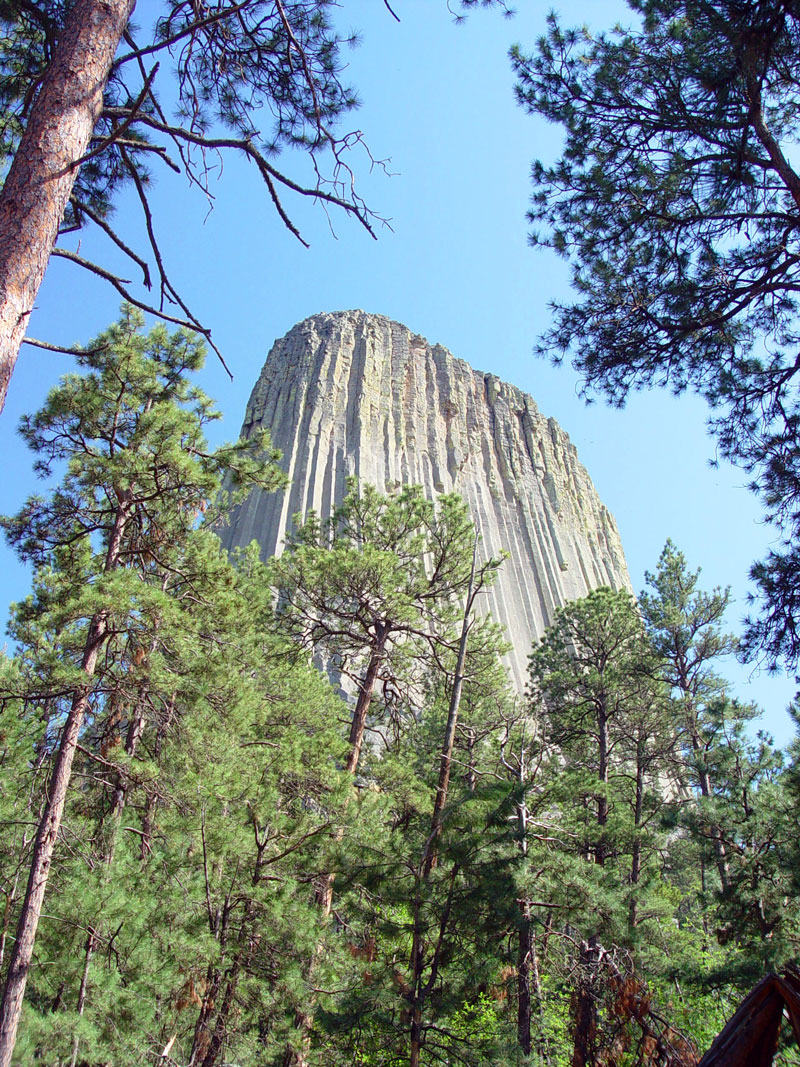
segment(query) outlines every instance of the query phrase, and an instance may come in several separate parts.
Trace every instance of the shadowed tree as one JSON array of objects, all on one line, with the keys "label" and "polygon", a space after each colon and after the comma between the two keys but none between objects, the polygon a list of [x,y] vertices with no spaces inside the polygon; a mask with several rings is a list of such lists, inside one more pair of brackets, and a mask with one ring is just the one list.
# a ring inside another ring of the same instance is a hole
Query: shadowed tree
[{"label": "shadowed tree", "polygon": [[595,1062],[606,1039],[597,1023],[607,949],[629,950],[650,936],[646,924],[664,908],[658,900],[660,853],[665,841],[658,819],[674,746],[665,689],[658,676],[658,663],[631,594],[602,587],[560,609],[530,658],[531,712],[540,718],[549,803],[558,814],[554,836],[569,841],[562,898],[574,897],[580,902],[569,922],[581,932],[577,964],[579,979],[573,993],[573,1067]]},{"label": "shadowed tree", "polygon": [[209,399],[188,383],[187,374],[203,365],[203,345],[185,331],[170,336],[163,325],[143,336],[141,315],[125,307],[122,320],[101,335],[79,360],[87,373],[69,376],[51,392],[42,411],[23,420],[22,434],[39,457],[36,467],[46,476],[57,462],[67,466],[61,482],[47,497],[31,497],[19,514],[2,522],[19,555],[36,567],[36,594],[18,610],[17,633],[38,651],[32,684],[45,687],[63,716],[44,809],[33,846],[28,884],[21,908],[0,1011],[0,1065],[10,1064],[41,909],[64,809],[74,757],[88,712],[102,691],[104,657],[119,635],[141,630],[145,649],[155,620],[169,610],[159,566],[186,540],[204,513],[215,512],[222,473],[229,473],[234,496],[257,484],[273,489],[281,482],[266,437],[209,452],[202,427],[214,416]]},{"label": "shadowed tree", "polygon": [[563,153],[553,165],[535,163],[532,221],[544,228],[533,240],[554,248],[571,261],[576,301],[556,307],[555,323],[541,342],[541,353],[569,355],[590,389],[621,406],[630,391],[658,384],[679,392],[691,387],[708,400],[721,453],[749,471],[768,518],[778,526],[781,542],[751,571],[759,589],[763,612],[750,623],[744,647],[747,653],[794,664],[800,656],[797,591],[800,587],[800,451],[797,444],[800,354],[796,296],[800,282],[800,177],[795,168],[800,122],[800,82],[795,61],[800,43],[800,10],[788,0],[628,0],[639,21],[636,28],[591,36],[587,31],[564,29],[554,15],[534,53],[512,52],[521,106],[562,126],[566,139]]},{"label": "shadowed tree", "polygon": [[[452,719],[442,753],[439,814],[446,798],[453,739],[464,672],[467,634],[473,599],[492,578],[500,561],[477,562],[475,532],[465,504],[455,493],[428,500],[419,486],[407,487],[393,495],[382,496],[373,487],[351,482],[345,502],[324,524],[313,514],[297,529],[284,554],[272,564],[273,583],[278,593],[277,617],[284,631],[347,679],[355,688],[345,771],[354,777],[358,773],[373,700],[378,708],[377,725],[386,726],[398,706],[413,706],[422,694],[426,673],[441,668],[449,653],[460,649],[461,662],[454,670]],[[323,915],[331,913],[334,879],[332,872],[324,880],[317,894]],[[298,1011],[298,1030],[305,1032],[300,1044],[307,1044],[311,1015]],[[287,1050],[286,1064],[306,1064],[303,1047]],[[439,829],[434,826],[430,843],[432,848]]]}]

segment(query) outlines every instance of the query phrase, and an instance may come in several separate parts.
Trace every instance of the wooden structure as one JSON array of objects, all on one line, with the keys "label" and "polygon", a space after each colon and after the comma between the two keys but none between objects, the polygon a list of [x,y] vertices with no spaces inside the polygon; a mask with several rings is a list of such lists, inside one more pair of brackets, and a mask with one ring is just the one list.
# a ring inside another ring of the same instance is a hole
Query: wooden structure
[{"label": "wooden structure", "polygon": [[789,970],[782,977],[772,974],[761,980],[746,998],[715,1040],[697,1067],[770,1067],[777,1050],[780,1030],[784,1015],[788,1016],[795,1038],[800,1046],[800,975]]}]

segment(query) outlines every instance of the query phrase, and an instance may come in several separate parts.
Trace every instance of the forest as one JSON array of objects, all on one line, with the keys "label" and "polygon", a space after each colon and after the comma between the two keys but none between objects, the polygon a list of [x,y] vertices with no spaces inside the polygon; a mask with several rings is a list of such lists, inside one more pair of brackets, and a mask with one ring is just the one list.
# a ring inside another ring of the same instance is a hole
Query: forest
[{"label": "forest", "polygon": [[[34,568],[34,591],[15,608],[11,630],[18,652],[2,660],[2,957],[8,1000],[17,975],[28,979],[14,1062],[66,1064],[404,1063],[695,1064],[740,997],[759,978],[796,960],[800,923],[796,880],[800,862],[800,743],[784,754],[749,726],[758,710],[732,699],[721,670],[738,643],[722,626],[727,591],[706,589],[678,548],[668,541],[638,600],[603,587],[564,607],[531,655],[528,698],[512,696],[502,668],[503,635],[478,606],[503,559],[478,562],[474,529],[458,496],[429,501],[413,486],[386,497],[355,483],[329,524],[309,515],[282,556],[262,563],[256,544],[229,561],[214,530],[230,503],[256,485],[275,490],[283,479],[266,438],[211,451],[203,434],[213,406],[188,378],[204,357],[198,338],[158,326],[146,334],[140,312],[128,307],[22,428],[43,472],[58,464],[64,477],[4,523],[6,535]],[[349,701],[312,662],[313,656],[349,689]]]},{"label": "forest", "polygon": [[[169,0],[151,45],[132,37],[130,4],[25,2],[1,5],[0,96],[4,185],[0,197],[0,384],[5,395],[39,283],[58,236],[97,226],[161,293],[151,304],[100,263],[80,262],[124,297],[119,319],[84,346],[65,346],[75,364],[19,427],[44,487],[1,522],[7,541],[33,574],[30,594],[13,606],[0,667],[0,1065],[215,1067],[452,1064],[695,1067],[746,993],[766,974],[797,974],[800,946],[800,736],[783,750],[756,724],[761,710],[736,696],[725,672],[736,657],[798,668],[797,243],[800,179],[794,170],[800,8],[790,0],[630,0],[638,27],[593,37],[551,19],[534,53],[512,52],[519,105],[564,127],[563,157],[534,165],[531,225],[573,268],[574,299],[556,308],[541,351],[574,361],[589,388],[620,405],[630,392],[657,384],[704,397],[721,454],[741,468],[779,538],[752,571],[756,592],[742,636],[728,632],[729,589],[704,585],[699,564],[668,539],[637,596],[603,587],[561,608],[531,654],[526,694],[513,693],[502,665],[507,638],[482,606],[504,558],[484,558],[465,504],[454,494],[430,500],[414,485],[386,495],[355,480],[331,520],[299,515],[285,553],[264,562],[256,545],[227,557],[217,535],[232,507],[255,488],[278,493],[286,483],[267,433],[213,447],[214,402],[195,384],[212,340],[166,274],[148,197],[145,161],[171,162],[203,186],[203,152],[240,151],[256,166],[271,204],[294,234],[282,193],[327,202],[370,230],[375,218],[350,181],[350,137],[332,131],[355,103],[339,81],[338,37],[324,3],[252,0],[206,7]],[[111,225],[114,196],[130,185],[141,203],[146,252],[133,250]],[[177,118],[168,120],[148,57],[177,57]],[[314,179],[307,187],[273,164],[278,146],[312,158]],[[800,1064],[800,1050],[787,1022],[776,1063]],[[265,102],[272,127],[254,126]]]}]

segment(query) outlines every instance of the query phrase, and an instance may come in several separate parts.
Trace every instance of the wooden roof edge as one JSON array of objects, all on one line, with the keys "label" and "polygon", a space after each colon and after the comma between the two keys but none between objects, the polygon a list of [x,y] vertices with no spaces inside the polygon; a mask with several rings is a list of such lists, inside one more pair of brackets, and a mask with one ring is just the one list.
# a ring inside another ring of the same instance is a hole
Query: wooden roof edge
[{"label": "wooden roof edge", "polygon": [[710,1067],[747,1018],[757,1011],[775,989],[775,985],[778,976],[771,972],[760,980],[745,998],[714,1040],[708,1050],[699,1062],[698,1067]]},{"label": "wooden roof edge", "polygon": [[778,985],[783,996],[787,1012],[796,1041],[800,1046],[800,976],[793,972],[787,970],[778,980]]},{"label": "wooden roof edge", "polygon": [[774,1011],[776,1006],[768,1007],[767,1003],[775,993],[779,996],[788,1015],[796,1039],[800,1045],[800,974],[793,970],[787,970],[781,976],[771,973],[762,978],[745,998],[717,1036],[708,1050],[699,1062],[698,1067],[712,1067],[723,1053],[731,1051],[726,1047],[735,1042],[738,1031],[764,1010]]}]

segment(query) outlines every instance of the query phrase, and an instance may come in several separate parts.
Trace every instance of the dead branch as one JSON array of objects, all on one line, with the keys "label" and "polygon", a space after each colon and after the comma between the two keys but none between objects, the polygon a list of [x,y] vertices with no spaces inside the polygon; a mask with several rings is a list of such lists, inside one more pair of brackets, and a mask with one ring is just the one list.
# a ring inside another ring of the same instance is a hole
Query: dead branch
[{"label": "dead branch", "polygon": [[143,274],[143,283],[148,290],[152,287],[152,283],[148,264],[131,249],[127,245],[116,233],[108,223],[73,194],[70,199],[76,212],[85,215],[96,225],[130,258],[139,266]]}]

